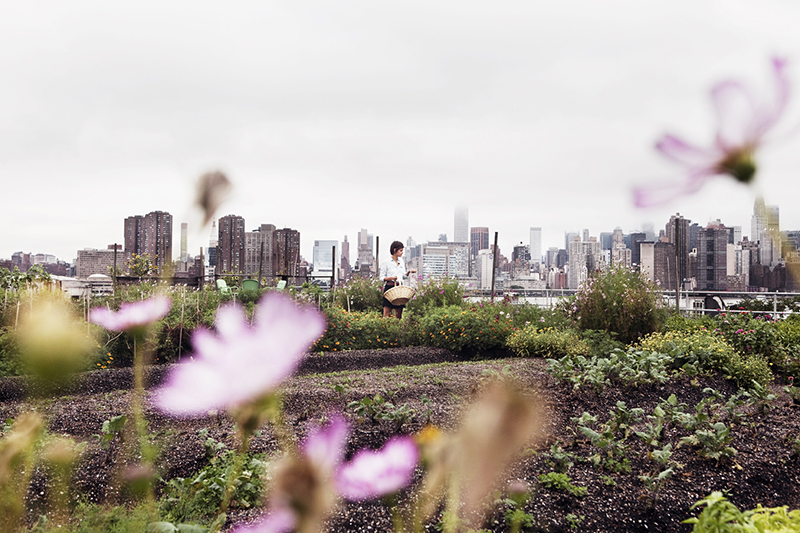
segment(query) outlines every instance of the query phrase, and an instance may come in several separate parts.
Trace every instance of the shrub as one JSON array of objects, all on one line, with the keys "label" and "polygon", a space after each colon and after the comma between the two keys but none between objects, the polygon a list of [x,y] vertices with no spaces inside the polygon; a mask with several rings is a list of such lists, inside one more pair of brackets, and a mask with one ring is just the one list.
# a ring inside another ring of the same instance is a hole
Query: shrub
[{"label": "shrub", "polygon": [[424,314],[418,318],[420,331],[425,344],[448,349],[468,355],[472,355],[491,350],[503,349],[507,338],[513,330],[511,311],[505,312],[496,306],[479,304],[468,308],[453,306],[438,308],[428,308]]},{"label": "shrub", "polygon": [[418,286],[415,293],[407,307],[411,312],[421,312],[428,308],[436,307],[459,306],[464,305],[464,289],[456,279],[450,278],[430,278]]},{"label": "shrub", "polygon": [[741,355],[720,336],[705,330],[699,330],[689,333],[677,331],[653,334],[638,343],[639,349],[667,354],[672,358],[671,369],[683,368],[692,371],[719,371],[735,381],[740,387],[750,387],[754,381],[765,387],[772,379],[772,373],[766,360],[758,354]]},{"label": "shrub", "polygon": [[753,317],[748,314],[722,314],[715,318],[715,332],[722,336],[726,341],[743,355],[757,354],[762,356],[774,364],[781,365],[783,360],[784,354],[783,348],[780,343],[775,325],[771,320],[760,317]]},{"label": "shrub", "polygon": [[533,357],[552,358],[566,356],[587,355],[589,351],[589,345],[580,339],[573,330],[560,330],[552,328],[539,329],[535,325],[530,325],[511,334],[505,344],[517,355],[523,357]]},{"label": "shrub", "polygon": [[571,304],[570,315],[577,327],[582,330],[602,330],[616,334],[619,341],[628,344],[637,340],[641,337],[658,330],[666,318],[667,313],[661,304],[661,290],[641,273],[622,267],[615,267],[599,273],[589,279],[578,291]]},{"label": "shrub", "polygon": [[382,310],[383,284],[380,280],[373,278],[353,277],[348,280],[341,286],[336,288],[334,292],[334,304],[345,310],[354,311],[373,311]]},{"label": "shrub", "polygon": [[416,334],[417,329],[409,326],[410,321],[407,317],[402,320],[390,319],[384,319],[379,312],[349,312],[338,307],[323,309],[327,322],[327,326],[323,335],[313,346],[313,351],[337,351],[357,349],[376,349],[403,346],[413,343],[412,336]]}]

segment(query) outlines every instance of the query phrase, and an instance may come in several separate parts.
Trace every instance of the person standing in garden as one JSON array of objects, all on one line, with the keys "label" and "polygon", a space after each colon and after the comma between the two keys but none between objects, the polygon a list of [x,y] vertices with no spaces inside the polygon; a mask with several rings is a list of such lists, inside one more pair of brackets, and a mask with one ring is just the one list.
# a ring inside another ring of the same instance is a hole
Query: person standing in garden
[{"label": "person standing in garden", "polygon": [[[393,287],[405,277],[411,273],[415,273],[417,270],[406,270],[405,263],[403,258],[404,246],[400,241],[394,241],[390,246],[390,258],[383,262],[380,266],[380,277],[384,283],[383,294]],[[404,305],[394,305],[383,296],[383,317],[386,318],[390,317],[393,311],[396,318],[401,319]]]}]

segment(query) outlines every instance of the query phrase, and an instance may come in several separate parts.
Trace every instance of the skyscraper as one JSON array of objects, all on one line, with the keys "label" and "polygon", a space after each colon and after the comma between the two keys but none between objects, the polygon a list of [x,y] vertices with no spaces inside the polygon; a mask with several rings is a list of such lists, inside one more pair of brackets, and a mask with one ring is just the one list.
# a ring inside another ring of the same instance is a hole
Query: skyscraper
[{"label": "skyscraper", "polygon": [[681,283],[691,277],[689,262],[689,253],[694,248],[690,248],[691,243],[690,226],[690,220],[685,218],[678,213],[676,215],[672,215],[665,228],[665,233],[669,242],[675,245],[675,250],[677,261],[677,274],[678,278]]},{"label": "skyscraper", "polygon": [[216,224],[216,220],[212,220],[212,227],[210,236],[209,240],[208,253],[208,264],[211,268],[216,266],[216,258],[218,243],[218,232]]},{"label": "skyscraper", "polygon": [[542,227],[530,227],[530,240],[529,247],[530,259],[532,263],[541,263],[542,259]]},{"label": "skyscraper", "polygon": [[454,242],[469,242],[469,232],[468,213],[468,209],[464,207],[456,207],[454,214]]},{"label": "skyscraper", "polygon": [[329,278],[336,273],[334,271],[334,266],[337,262],[333,254],[335,247],[337,255],[340,252],[338,242],[334,240],[315,240],[313,250],[313,273],[314,277],[325,277]]},{"label": "skyscraper", "polygon": [[140,215],[128,217],[124,220],[124,251],[129,255],[134,253],[139,254],[144,253],[145,243],[144,245],[143,225],[144,217]]},{"label": "skyscraper", "polygon": [[488,227],[472,227],[470,230],[470,243],[472,258],[477,258],[479,250],[489,249],[489,231]]},{"label": "skyscraper", "polygon": [[723,224],[709,224],[705,229],[701,230],[698,236],[697,267],[697,284],[699,289],[722,291],[727,290],[727,275],[728,269],[727,254],[729,231]]},{"label": "skyscraper", "polygon": [[341,244],[340,276],[343,280],[350,276],[351,266],[350,259],[349,242],[346,234]]},{"label": "skyscraper", "polygon": [[181,223],[181,240],[180,244],[181,248],[180,253],[180,261],[185,263],[188,259],[188,253],[187,249],[188,245],[188,223]]},{"label": "skyscraper", "polygon": [[244,218],[236,215],[227,215],[219,219],[218,224],[218,240],[216,258],[216,274],[239,274],[244,273],[246,259],[245,252],[245,245],[246,241],[245,232],[245,222]]}]

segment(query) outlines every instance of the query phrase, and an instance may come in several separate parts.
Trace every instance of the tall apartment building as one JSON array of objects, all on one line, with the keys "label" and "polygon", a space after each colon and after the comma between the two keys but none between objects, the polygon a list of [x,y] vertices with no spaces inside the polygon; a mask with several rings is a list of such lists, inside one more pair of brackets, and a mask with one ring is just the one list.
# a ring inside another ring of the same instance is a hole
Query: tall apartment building
[{"label": "tall apartment building", "polygon": [[468,209],[463,207],[455,208],[454,217],[454,242],[469,242],[469,232]]},{"label": "tall apartment building", "polygon": [[250,277],[258,277],[260,272],[261,277],[269,279],[273,277],[273,239],[272,235],[276,228],[273,224],[263,224],[253,231],[245,233],[245,251],[244,274]]},{"label": "tall apartment building", "polygon": [[[542,262],[542,257],[543,253],[542,248],[542,227],[531,227],[529,237],[529,245],[530,261],[535,264],[538,264]],[[538,266],[536,268],[538,271]]]},{"label": "tall apartment building", "polygon": [[144,217],[140,215],[136,215],[125,218],[124,223],[124,252],[131,254],[140,254],[144,253],[145,246],[145,242],[143,230],[144,226]]},{"label": "tall apartment building", "polygon": [[218,241],[216,255],[216,274],[243,274],[246,262],[245,247],[246,242],[245,229],[245,218],[235,215],[228,215],[218,219]]},{"label": "tall apartment building", "polygon": [[703,290],[726,291],[728,270],[727,257],[729,230],[723,225],[709,225],[698,234],[697,267],[697,288]]},{"label": "tall apartment building", "polygon": [[489,231],[488,227],[472,227],[470,230],[470,245],[472,257],[477,257],[479,250],[489,249],[490,245],[489,238]]},{"label": "tall apartment building", "polygon": [[289,228],[277,229],[273,232],[273,276],[282,277],[296,277],[298,274],[298,268],[300,257],[300,235],[299,231]]},{"label": "tall apartment building", "polygon": [[142,216],[137,215],[126,218],[124,222],[124,252],[128,254],[149,254],[153,263],[161,273],[164,266],[172,263],[173,216],[165,211],[155,211]]},{"label": "tall apartment building", "polygon": [[208,261],[208,266],[214,268],[216,265],[216,259],[218,243],[218,231],[216,225],[216,220],[212,220],[212,226],[207,253]]}]

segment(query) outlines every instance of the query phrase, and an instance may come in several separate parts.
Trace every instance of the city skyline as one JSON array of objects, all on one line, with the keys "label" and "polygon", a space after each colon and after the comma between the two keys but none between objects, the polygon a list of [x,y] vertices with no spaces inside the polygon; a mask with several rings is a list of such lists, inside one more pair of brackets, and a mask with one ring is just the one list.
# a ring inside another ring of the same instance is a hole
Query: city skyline
[{"label": "city skyline", "polygon": [[[618,226],[603,228],[582,227],[565,230],[559,234],[547,235],[541,230],[541,226],[522,227],[517,233],[522,237],[518,239],[504,239],[498,234],[498,245],[502,254],[510,258],[515,247],[521,244],[529,246],[532,241],[533,229],[540,236],[541,256],[545,257],[547,251],[552,248],[567,249],[572,235],[582,236],[582,241],[588,236],[600,238],[601,234],[611,235],[617,228],[627,235],[645,231],[645,228],[624,228]],[[410,237],[418,244],[436,243],[441,235],[446,235],[449,242],[460,242],[452,240],[453,232],[444,233],[437,230],[429,232],[437,234],[437,238],[420,239],[413,235],[395,238],[377,235],[368,227],[363,227],[356,231],[334,238],[306,235],[298,229],[300,241],[300,254],[309,264],[313,264],[315,241],[337,241],[340,246],[346,235],[350,242],[358,242],[360,233],[365,230],[371,238],[370,244],[372,248],[374,237],[379,237],[381,249],[379,253],[384,255],[393,239],[405,243]],[[73,257],[64,257],[45,251],[37,251],[25,248],[14,251],[6,257],[0,256],[0,260],[9,260],[12,254],[17,252],[53,256],[61,261],[72,263],[78,255],[78,251],[94,249],[103,250],[116,243],[122,251],[144,253],[145,249],[130,244],[129,223],[137,218],[142,220],[157,215],[175,219],[169,212],[156,211],[144,216],[129,216],[120,220],[122,240],[95,246],[83,246],[75,249]],[[757,224],[753,216],[754,209],[752,205],[746,221],[739,224],[733,224],[718,217],[707,221],[700,221],[680,213],[674,213],[664,220],[646,224],[649,230],[654,230],[656,241],[660,231],[671,226],[672,221],[677,215],[689,222],[704,227],[709,224],[720,222],[729,228],[738,227],[743,235],[754,241],[760,240],[751,233],[756,230]],[[244,272],[245,254],[244,236],[253,232],[275,231],[275,225],[265,223],[251,224],[246,217],[235,214],[228,214],[214,219],[214,228],[218,227],[222,219],[225,225],[230,218],[238,220],[239,239],[241,239],[241,258],[235,263],[240,265]],[[172,229],[171,247],[173,258],[180,259],[181,236],[186,223],[171,223]],[[491,226],[476,225],[470,218],[465,218],[470,232],[474,229],[489,231],[485,239],[489,246],[493,243],[494,231]],[[456,207],[451,210],[451,229],[456,221],[468,208]],[[212,236],[210,232],[202,246],[206,255]],[[781,222],[779,227],[780,231],[796,231],[800,229],[787,227]],[[195,250],[188,248],[188,254],[193,257],[198,257],[199,247]],[[779,210],[780,205],[770,205],[766,208],[771,212]],[[351,267],[355,264],[356,257],[351,257]],[[470,235],[466,242],[471,242],[474,235]],[[342,252],[337,248],[337,256]],[[215,230],[214,237],[218,236]]]},{"label": "city skyline", "polygon": [[[0,211],[0,258],[18,251],[53,254],[70,261],[79,249],[121,243],[119,213],[170,212],[176,225],[187,223],[187,250],[195,255],[211,231],[193,207],[197,177],[216,168],[227,174],[234,190],[216,214],[244,216],[249,231],[265,223],[299,230],[303,257],[310,258],[314,240],[340,239],[366,228],[383,241],[435,241],[441,232],[453,237],[453,205],[468,207],[470,224],[498,232],[502,251],[530,241],[529,227],[542,227],[543,250],[557,244],[564,232],[634,230],[678,212],[702,224],[715,218],[747,229],[754,196],[784,205],[782,227],[800,229],[800,189],[794,185],[800,168],[800,135],[786,135],[799,120],[800,35],[792,21],[800,20],[800,5],[786,0],[679,0],[662,4],[631,1],[488,4],[474,1],[393,4],[354,0],[347,8],[317,0],[305,3],[245,2],[235,8],[217,3],[179,1],[165,5],[146,0],[132,4],[92,4],[90,10],[56,2],[9,6],[0,22],[0,55],[5,83],[0,86],[0,169],[5,203]],[[770,57],[786,56],[791,89],[787,114],[775,129],[777,139],[759,146],[757,184],[748,187],[726,178],[713,179],[695,194],[646,211],[633,208],[632,187],[682,178],[681,169],[656,153],[654,143],[667,132],[708,147],[718,124],[708,92],[716,82],[734,78],[752,87],[758,101],[771,94]]]}]

